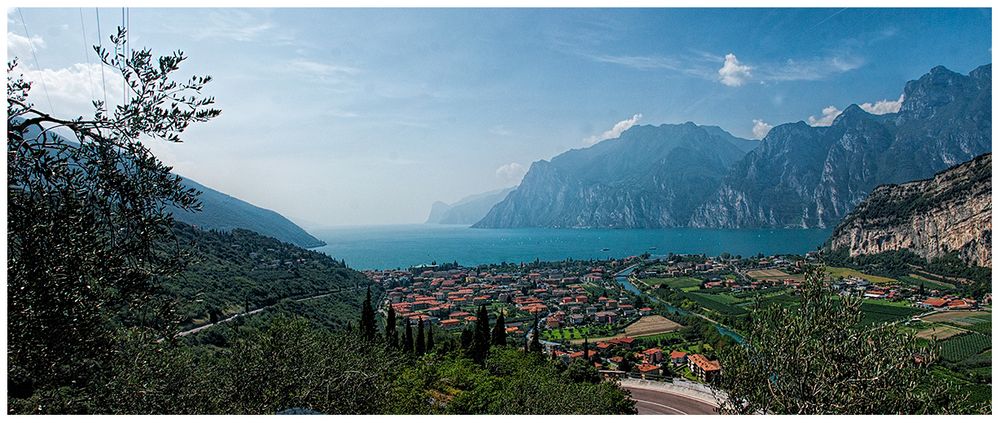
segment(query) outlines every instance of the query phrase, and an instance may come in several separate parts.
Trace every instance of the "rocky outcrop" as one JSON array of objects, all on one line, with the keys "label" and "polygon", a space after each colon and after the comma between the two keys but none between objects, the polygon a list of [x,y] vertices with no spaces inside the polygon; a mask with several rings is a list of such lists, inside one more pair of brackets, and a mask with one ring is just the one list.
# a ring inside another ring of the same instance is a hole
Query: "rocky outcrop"
[{"label": "rocky outcrop", "polygon": [[780,125],[771,130],[758,147],[732,168],[714,195],[692,215],[690,227],[833,227],[876,186],[927,178],[944,169],[991,151],[991,65],[984,65],[965,76],[938,66],[918,80],[907,82],[904,91],[904,100],[898,113],[873,116],[856,105],[848,106],[830,127],[812,127],[803,122]]},{"label": "rocky outcrop", "polygon": [[954,250],[968,264],[991,268],[991,154],[986,154],[937,174],[933,178],[896,185],[884,185],[877,188],[845,218],[835,230],[826,247],[831,250],[847,249],[851,256],[874,254],[895,250],[908,249],[927,259],[938,257]]}]

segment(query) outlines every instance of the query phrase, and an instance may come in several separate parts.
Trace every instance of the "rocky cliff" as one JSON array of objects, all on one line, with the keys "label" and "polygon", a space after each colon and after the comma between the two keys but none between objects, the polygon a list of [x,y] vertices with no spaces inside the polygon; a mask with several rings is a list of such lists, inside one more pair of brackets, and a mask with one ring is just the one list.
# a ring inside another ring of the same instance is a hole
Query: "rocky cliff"
[{"label": "rocky cliff", "polygon": [[871,115],[856,105],[846,108],[830,127],[812,127],[801,121],[777,126],[764,138],[761,145],[732,167],[713,196],[694,212],[689,224],[695,227],[833,227],[879,184],[895,184],[930,177],[937,172],[991,150],[991,65],[983,65],[966,76],[938,66],[917,80],[908,82],[904,89],[904,100],[898,113]]},{"label": "rocky cliff", "polygon": [[933,178],[896,185],[880,185],[840,223],[829,240],[827,248],[832,250],[847,249],[852,256],[904,249],[908,249],[925,258],[938,257],[955,250],[966,263],[991,268],[991,154],[986,154],[936,174]]},{"label": "rocky cliff", "polygon": [[474,227],[498,228],[521,227],[571,227],[648,228],[685,226],[694,208],[711,195],[728,168],[756,146],[759,142],[735,137],[718,127],[696,125],[690,122],[684,124],[655,126],[645,125],[631,127],[618,138],[603,141],[588,148],[571,150],[555,157],[550,161],[538,161],[533,164],[519,186],[491,209]]}]

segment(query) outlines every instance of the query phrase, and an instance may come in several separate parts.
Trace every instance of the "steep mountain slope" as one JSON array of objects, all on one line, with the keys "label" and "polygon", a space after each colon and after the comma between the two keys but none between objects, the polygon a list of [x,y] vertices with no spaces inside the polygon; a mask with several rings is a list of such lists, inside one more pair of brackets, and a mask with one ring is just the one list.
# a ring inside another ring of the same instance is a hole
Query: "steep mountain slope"
[{"label": "steep mountain slope", "polygon": [[493,206],[503,200],[515,187],[501,189],[465,197],[450,205],[439,201],[434,203],[426,223],[449,224],[474,224],[483,218]]},{"label": "steep mountain slope", "polygon": [[533,163],[521,184],[474,226],[482,228],[526,227],[590,227],[641,228],[683,226],[687,223],[693,210],[712,193],[726,170],[755,146],[756,142],[735,137],[717,127],[702,127],[689,122],[684,124],[653,126],[647,125],[632,127],[616,139],[606,140],[588,148],[571,150],[552,159]]},{"label": "steep mountain slope", "polygon": [[323,241],[317,239],[289,220],[276,212],[258,207],[200,184],[190,179],[184,178],[183,183],[186,187],[196,189],[202,193],[199,197],[202,203],[202,210],[198,212],[188,212],[172,207],[168,209],[173,213],[176,220],[207,230],[229,231],[238,228],[250,230],[286,242],[305,248],[310,248],[326,245]]},{"label": "steep mountain slope", "polygon": [[927,178],[937,172],[991,150],[991,65],[983,65],[965,76],[938,66],[918,80],[907,82],[904,91],[904,101],[899,112],[878,116],[869,114],[856,105],[849,106],[829,127],[811,127],[802,122],[778,125],[765,137],[760,147],[751,152],[732,168],[714,195],[692,215],[689,225],[697,227],[827,227],[835,225],[876,186]]},{"label": "steep mountain slope", "polygon": [[965,263],[985,267],[991,267],[991,154],[986,154],[938,173],[933,178],[896,185],[880,185],[837,226],[828,243],[827,250],[847,249],[851,256],[875,254],[892,250],[909,249],[925,259],[940,257],[951,251],[956,251]]}]

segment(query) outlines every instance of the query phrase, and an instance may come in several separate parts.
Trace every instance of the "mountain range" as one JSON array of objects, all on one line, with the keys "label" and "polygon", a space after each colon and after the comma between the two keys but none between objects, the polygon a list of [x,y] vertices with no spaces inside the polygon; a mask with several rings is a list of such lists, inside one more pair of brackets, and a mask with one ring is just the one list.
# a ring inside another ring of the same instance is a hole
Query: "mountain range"
[{"label": "mountain range", "polygon": [[[191,188],[201,192],[198,198],[202,204],[202,209],[196,212],[186,211],[170,205],[166,208],[168,212],[172,213],[177,221],[183,222],[204,230],[215,230],[227,232],[237,228],[250,230],[304,248],[309,248],[327,245],[322,241],[317,239],[283,216],[273,211],[261,208],[208,187],[186,178],[181,177],[184,187]],[[72,133],[56,131],[49,131],[48,136],[61,143],[78,146],[78,142]],[[35,125],[26,129],[24,138],[35,138],[41,135],[41,129]],[[19,123],[21,118],[16,116],[13,121]]]},{"label": "mountain range", "polygon": [[533,163],[520,185],[473,227],[483,228],[524,227],[589,227],[642,228],[684,226],[694,208],[703,203],[719,184],[726,170],[757,146],[759,142],[735,137],[718,127],[697,125],[688,122],[683,124],[653,126],[649,125],[635,126],[622,133],[619,138],[602,141],[588,148],[570,150],[547,161],[543,160]]},{"label": "mountain range", "polygon": [[963,76],[940,66],[904,86],[904,98],[898,112],[873,116],[855,104],[848,107],[827,127],[811,126],[802,121],[775,126],[760,143],[735,137],[716,127],[689,124],[632,127],[616,139],[606,140],[588,148],[568,151],[550,160],[534,162],[520,185],[474,226],[488,228],[521,227],[601,227],[624,228],[689,227],[741,228],[780,227],[819,228],[834,226],[877,186],[928,178],[942,170],[991,151],[991,65],[984,65]]},{"label": "mountain range", "polygon": [[433,203],[428,217],[425,223],[432,224],[458,224],[471,225],[482,219],[494,205],[503,200],[516,187],[509,187],[503,189],[467,196],[452,204],[448,204],[440,201]]},{"label": "mountain range", "polygon": [[320,247],[327,244],[313,236],[277,212],[259,207],[205,186],[187,178],[183,178],[182,184],[188,188],[194,188],[202,193],[198,197],[202,204],[202,210],[195,212],[185,211],[172,206],[168,208],[177,220],[204,230],[230,231],[237,228],[250,230],[304,248]]}]

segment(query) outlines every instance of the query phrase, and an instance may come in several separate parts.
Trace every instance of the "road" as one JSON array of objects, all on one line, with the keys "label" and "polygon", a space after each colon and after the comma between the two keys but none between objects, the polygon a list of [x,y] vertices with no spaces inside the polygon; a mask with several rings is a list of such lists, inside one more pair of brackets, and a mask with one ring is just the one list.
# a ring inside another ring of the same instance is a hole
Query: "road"
[{"label": "road", "polygon": [[631,394],[636,403],[638,414],[643,415],[661,415],[665,414],[676,415],[684,415],[688,414],[705,415],[717,414],[714,405],[687,395],[665,392],[661,390],[648,389],[633,387],[625,387]]},{"label": "road", "polygon": [[[219,321],[215,323],[209,323],[198,326],[185,331],[180,332],[175,336],[182,337],[194,334],[212,327],[218,324],[226,323],[240,317],[252,315],[260,312],[275,306],[275,304],[244,312],[235,314]],[[322,298],[332,295],[332,294],[346,292],[368,287],[366,286],[357,286],[353,288],[342,289],[337,291],[327,292],[303,298],[292,300],[296,302],[300,302]]]}]

